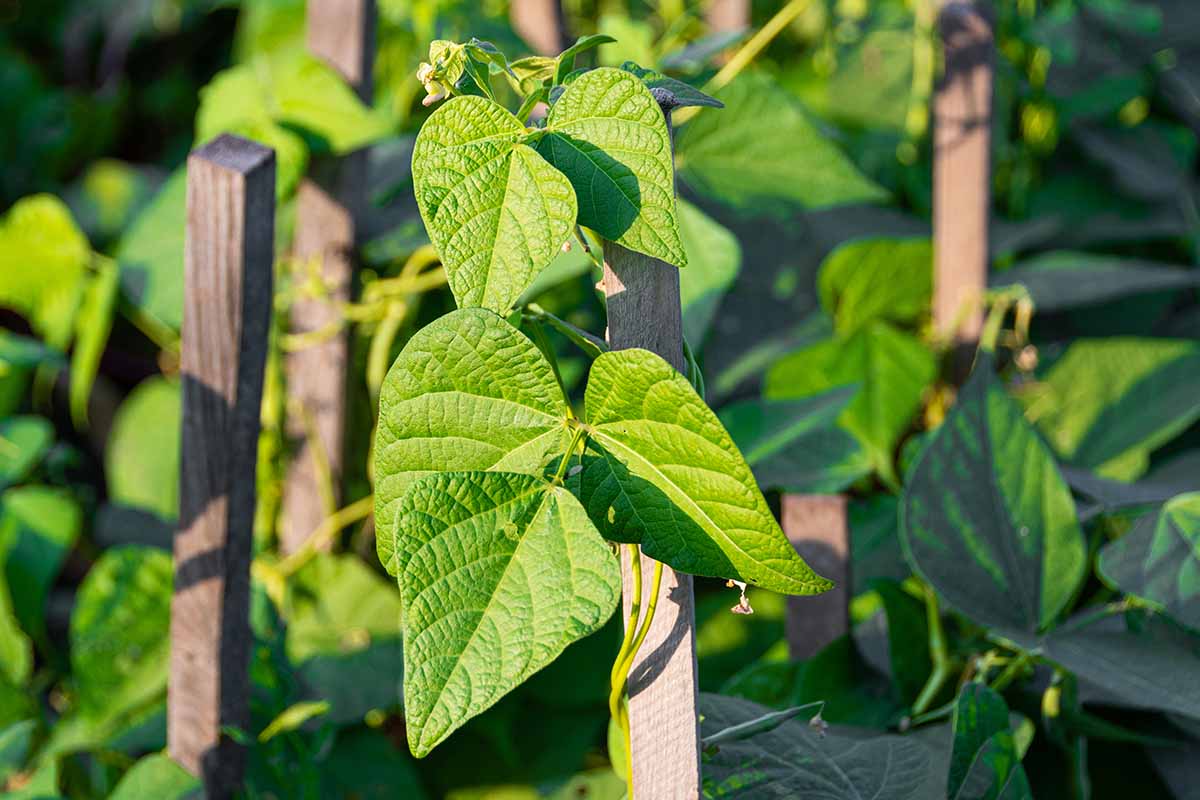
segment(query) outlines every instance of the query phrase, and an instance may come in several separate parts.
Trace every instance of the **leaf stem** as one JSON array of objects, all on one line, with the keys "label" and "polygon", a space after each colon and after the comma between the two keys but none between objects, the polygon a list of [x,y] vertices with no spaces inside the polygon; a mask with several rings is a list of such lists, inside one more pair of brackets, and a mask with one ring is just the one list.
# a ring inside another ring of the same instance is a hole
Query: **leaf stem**
[{"label": "leaf stem", "polygon": [[932,587],[925,585],[925,600],[929,633],[929,649],[933,667],[932,672],[912,707],[913,719],[919,718],[928,709],[951,675],[951,665],[937,599]]},{"label": "leaf stem", "polygon": [[551,483],[555,485],[561,485],[567,471],[570,460],[576,449],[584,439],[586,437],[588,429],[583,424],[578,424],[569,445],[560,462]]},{"label": "leaf stem", "polygon": [[[653,621],[660,591],[664,568],[662,562],[655,561],[648,602],[636,634],[629,646],[623,647],[614,666],[610,703],[610,709],[619,709],[627,684],[629,673],[636,656],[647,635]],[[641,595],[640,587],[641,555],[636,546],[632,546],[630,554],[636,594],[634,602],[639,602]],[[620,718],[624,728],[628,730],[628,718],[623,714]],[[626,631],[626,640],[632,627],[633,619]]]}]

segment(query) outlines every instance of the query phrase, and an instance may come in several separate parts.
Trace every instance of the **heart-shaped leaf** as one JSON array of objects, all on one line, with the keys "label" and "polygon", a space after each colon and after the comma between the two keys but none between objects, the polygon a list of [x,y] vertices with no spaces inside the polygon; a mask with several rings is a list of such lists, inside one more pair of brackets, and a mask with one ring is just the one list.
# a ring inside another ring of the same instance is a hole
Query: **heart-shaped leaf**
[{"label": "heart-shaped leaf", "polygon": [[905,488],[900,509],[901,537],[909,562],[946,600],[979,623],[1025,631],[1041,630],[1050,625],[1071,600],[1085,575],[1088,557],[1071,496],[1047,447],[1025,420],[1018,406],[995,380],[990,359],[981,359],[950,414],[918,457]]},{"label": "heart-shaped leaf", "polygon": [[578,198],[579,222],[620,245],[681,267],[688,261],[680,238],[676,207],[671,139],[663,112],[650,92],[636,76],[618,69],[600,68],[585,73],[571,83],[554,105],[548,117],[546,131],[537,144],[538,151],[571,181]]},{"label": "heart-shaped leaf", "polygon": [[478,96],[454,97],[431,115],[419,132],[413,150],[412,173],[419,210],[432,241],[441,255],[452,291],[460,307],[478,306],[505,313],[540,271],[548,265],[571,234],[576,218],[576,194],[569,181],[528,146],[519,142],[527,130],[516,117],[494,102]]},{"label": "heart-shaped leaf", "polygon": [[555,456],[565,452],[569,438],[566,403],[552,369],[535,345],[496,314],[480,309],[461,309],[438,319],[412,337],[391,368],[381,389],[380,416],[374,449],[375,456],[377,545],[381,562],[395,575],[399,574],[394,562],[395,506],[412,481],[429,472],[494,469],[515,472],[536,473]]},{"label": "heart-shaped leaf", "polygon": [[1108,581],[1124,591],[1155,603],[1180,622],[1200,631],[1200,493],[1189,493],[1173,498],[1158,511],[1143,516],[1130,532],[1105,547],[1100,554],[1099,570]]},{"label": "heart-shaped leaf", "polygon": [[785,537],[757,487],[754,476],[714,412],[700,398],[689,382],[660,357],[645,350],[632,349],[602,354],[593,363],[585,396],[589,436],[582,469],[570,482],[606,538],[641,543],[644,553],[688,573],[737,579],[786,594],[815,594],[832,586],[808,567]]},{"label": "heart-shaped leaf", "polygon": [[615,557],[572,494],[535,476],[500,472],[463,472],[426,476],[412,485],[399,504],[396,560],[404,604],[405,703],[408,740],[414,755],[423,756],[471,717],[482,712],[534,673],[554,660],[567,645],[598,629],[613,614],[620,594],[620,573]]}]

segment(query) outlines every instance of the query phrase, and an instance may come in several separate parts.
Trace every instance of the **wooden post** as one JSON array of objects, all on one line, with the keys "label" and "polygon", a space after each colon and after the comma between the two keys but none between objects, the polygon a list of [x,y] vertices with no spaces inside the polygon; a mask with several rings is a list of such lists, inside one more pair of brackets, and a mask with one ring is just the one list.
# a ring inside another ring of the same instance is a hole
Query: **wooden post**
[{"label": "wooden post", "polygon": [[[287,428],[288,436],[302,443],[290,468],[284,490],[281,544],[286,554],[297,550],[332,510],[327,505],[339,503],[343,460],[348,341],[343,332],[322,342],[289,354],[285,362],[290,407]],[[330,298],[298,300],[292,308],[291,330],[297,333],[316,331],[336,323],[340,316],[338,303],[350,300],[358,219],[362,217],[366,201],[366,151],[361,151],[339,159],[314,163],[309,177],[300,186],[297,199],[297,221],[294,250],[301,263],[318,259],[322,276],[329,289]],[[307,42],[309,50],[339,71],[365,102],[371,103],[377,9],[375,0],[309,0],[307,7]],[[328,496],[322,479],[326,464],[332,480],[333,497]],[[310,441],[309,432],[316,432],[318,442]]]},{"label": "wooden post", "polygon": [[565,22],[560,0],[512,0],[510,11],[510,20],[514,30],[538,55],[555,56],[568,46]]},{"label": "wooden post", "polygon": [[983,319],[981,300],[986,284],[989,259],[988,230],[990,194],[993,46],[991,24],[977,4],[968,0],[943,0],[938,20],[939,34],[944,46],[945,71],[935,87],[933,188],[935,260],[933,318],[935,330],[948,341],[968,345],[978,339]]},{"label": "wooden post", "polygon": [[[665,567],[654,620],[631,668],[628,682],[633,798],[651,800],[697,800],[700,791],[699,744],[693,576]],[[612,349],[643,348],[660,355],[682,374],[684,368],[679,268],[606,241],[603,286],[607,300],[608,340]],[[627,553],[622,547],[624,615],[627,620],[631,604],[632,569]],[[654,561],[642,555],[642,574],[651,575]],[[648,607],[650,580],[645,581],[642,608]]]},{"label": "wooden post", "polygon": [[849,537],[846,512],[847,502],[845,495],[813,495],[785,494],[782,498],[781,518],[783,530],[802,558],[817,572],[833,581],[836,587],[816,597],[789,597],[786,621],[786,634],[791,658],[808,659],[849,630],[849,602],[852,596]]},{"label": "wooden post", "polygon": [[251,636],[248,616],[257,451],[263,378],[272,301],[275,193],[275,156],[271,149],[231,135],[221,135],[188,158],[185,304],[181,343],[182,425],[179,527],[174,540],[175,583],[171,614],[171,645],[168,696],[168,742],[170,756],[203,779],[208,800],[228,799],[240,785],[244,762],[243,750],[221,732],[222,726],[249,727],[248,673]]},{"label": "wooden post", "polygon": [[749,28],[751,21],[751,5],[750,0],[711,0],[706,10],[705,17],[710,29],[715,32],[735,31]]}]

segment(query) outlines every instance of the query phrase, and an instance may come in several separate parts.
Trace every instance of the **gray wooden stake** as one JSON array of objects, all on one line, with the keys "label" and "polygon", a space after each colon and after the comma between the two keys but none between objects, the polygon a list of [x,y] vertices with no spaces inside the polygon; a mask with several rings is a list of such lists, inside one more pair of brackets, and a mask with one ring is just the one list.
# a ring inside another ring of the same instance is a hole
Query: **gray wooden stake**
[{"label": "gray wooden stake", "polygon": [[[339,490],[342,477],[347,380],[348,340],[344,331],[318,344],[289,354],[285,362],[289,398],[288,435],[301,443],[284,486],[281,543],[285,553],[299,549],[332,509],[327,508],[320,463],[325,461],[332,479],[334,505],[341,501]],[[297,333],[316,331],[337,323],[340,317],[339,303],[350,299],[353,279],[353,251],[366,200],[367,152],[361,151],[343,158],[314,163],[310,174],[298,190],[294,253],[302,263],[319,259],[322,277],[331,290],[329,299],[299,300],[292,307],[291,330]],[[377,10],[375,0],[309,0],[307,7],[307,42],[309,50],[340,72],[365,102],[371,102]],[[315,430],[321,451],[317,453],[307,433]]]},{"label": "gray wooden stake", "polygon": [[849,611],[851,571],[846,507],[847,501],[845,495],[819,495],[785,494],[782,498],[781,518],[783,530],[802,558],[819,574],[833,581],[836,587],[816,597],[789,597],[786,621],[786,636],[791,657],[797,659],[809,658],[849,630]]},{"label": "gray wooden stake", "polygon": [[263,377],[272,302],[275,190],[275,156],[269,147],[224,134],[193,153],[188,159],[185,303],[181,345],[182,396],[183,400],[179,527],[174,540],[175,583],[171,614],[171,646],[168,697],[168,741],[170,756],[203,779],[208,800],[228,799],[240,784],[244,765],[243,750],[220,732],[225,725],[246,729],[249,724],[248,669],[251,638],[248,615],[256,466]]},{"label": "gray wooden stake", "polygon": [[934,128],[933,198],[935,258],[933,320],[936,331],[948,341],[968,344],[977,340],[983,321],[981,301],[986,285],[989,256],[988,228],[990,199],[993,44],[991,24],[976,3],[965,0],[943,0],[937,23],[945,54],[945,70],[935,89],[933,116]]},{"label": "gray wooden stake", "polygon": [[[633,798],[651,800],[696,800],[699,796],[700,782],[693,576],[665,568],[654,620],[632,666],[628,682]],[[682,374],[684,368],[679,268],[606,241],[603,286],[607,298],[608,340],[612,349],[643,348],[660,355]],[[622,548],[624,615],[627,620],[632,600],[632,571],[626,548]],[[648,607],[653,560],[642,555],[644,581],[642,609]]]}]

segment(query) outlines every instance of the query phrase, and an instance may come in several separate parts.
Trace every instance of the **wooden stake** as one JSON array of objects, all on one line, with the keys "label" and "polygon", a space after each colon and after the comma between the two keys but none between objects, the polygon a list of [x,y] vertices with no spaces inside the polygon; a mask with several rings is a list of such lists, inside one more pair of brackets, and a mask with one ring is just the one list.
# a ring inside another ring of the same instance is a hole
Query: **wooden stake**
[{"label": "wooden stake", "polygon": [[272,303],[275,193],[275,160],[273,150],[235,136],[223,135],[193,153],[188,160],[185,296],[181,360],[183,408],[179,526],[174,543],[175,579],[171,621],[171,647],[168,698],[168,740],[170,756],[203,779],[209,800],[229,798],[240,785],[245,756],[240,747],[220,733],[222,726],[249,727],[248,669],[251,638],[248,615],[257,451],[263,376]]},{"label": "wooden stake", "polygon": [[512,0],[510,12],[510,20],[514,30],[538,55],[555,56],[569,45],[566,35],[566,27],[560,0]]},{"label": "wooden stake", "polygon": [[945,53],[945,70],[934,92],[934,224],[935,260],[933,319],[935,330],[948,341],[967,344],[977,341],[983,322],[981,301],[986,285],[989,257],[988,230],[990,195],[993,45],[991,26],[980,7],[968,0],[944,0],[937,24]]},{"label": "wooden stake", "polygon": [[813,495],[785,494],[782,499],[782,527],[789,540],[803,559],[817,572],[836,583],[832,590],[814,597],[789,597],[786,621],[786,634],[791,658],[808,659],[849,630],[849,603],[851,596],[850,546],[846,512],[847,501],[844,495]]},{"label": "wooden stake", "polygon": [[[694,595],[692,576],[665,567],[654,620],[632,666],[628,680],[633,797],[648,800],[697,800],[700,788]],[[612,349],[643,348],[660,355],[681,373],[685,371],[683,345],[679,268],[606,241],[603,286],[607,298],[608,340]],[[623,547],[624,617],[628,619],[632,598],[632,571],[628,555]],[[642,572],[646,577],[653,573],[653,560],[642,555]],[[648,576],[644,583],[642,609],[648,605],[651,586]]]},{"label": "wooden stake", "polygon": [[706,21],[711,29],[715,32],[735,31],[749,28],[751,21],[751,15],[750,0],[711,0],[705,14]]},{"label": "wooden stake", "polygon": [[[285,362],[290,406],[288,416],[288,435],[302,443],[289,471],[284,490],[281,542],[284,553],[294,553],[337,505],[342,474],[347,376],[348,342],[344,331],[318,344],[289,354]],[[317,331],[337,323],[340,317],[339,303],[350,300],[357,221],[362,217],[366,201],[366,151],[335,160],[314,163],[310,177],[300,185],[297,200],[297,226],[293,251],[301,263],[317,261],[330,297],[296,301],[292,308],[291,330],[298,333]],[[374,0],[309,0],[307,7],[307,41],[309,50],[340,72],[365,102],[371,103],[377,9]]]}]

